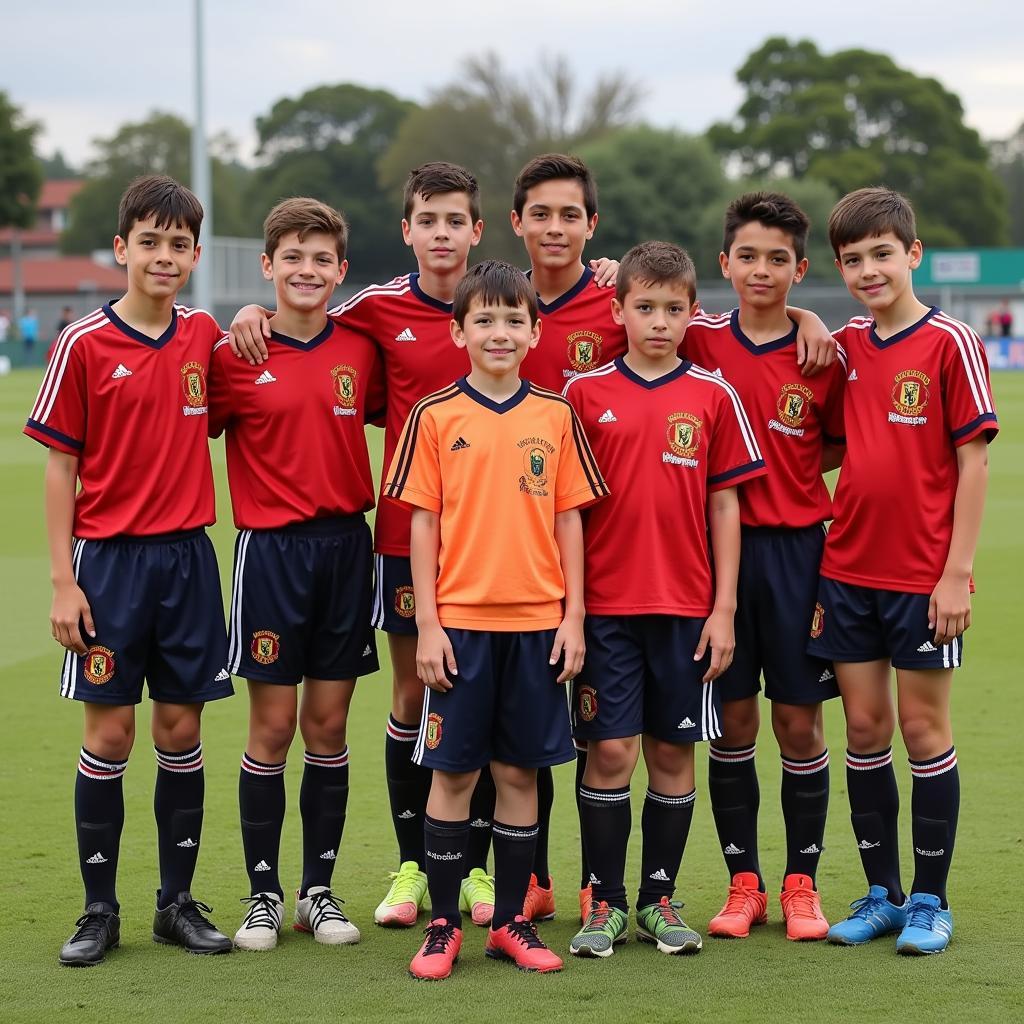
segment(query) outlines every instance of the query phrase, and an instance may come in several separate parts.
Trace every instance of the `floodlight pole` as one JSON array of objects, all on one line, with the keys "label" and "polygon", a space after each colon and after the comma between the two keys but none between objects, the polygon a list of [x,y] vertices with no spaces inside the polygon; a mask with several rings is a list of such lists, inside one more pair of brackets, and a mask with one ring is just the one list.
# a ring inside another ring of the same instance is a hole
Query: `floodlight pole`
[{"label": "floodlight pole", "polygon": [[194,0],[194,114],[191,138],[191,174],[192,188],[203,207],[204,215],[202,238],[205,250],[192,277],[192,305],[208,310],[213,313],[213,206],[209,156],[207,148],[205,108],[203,25],[203,0]]}]

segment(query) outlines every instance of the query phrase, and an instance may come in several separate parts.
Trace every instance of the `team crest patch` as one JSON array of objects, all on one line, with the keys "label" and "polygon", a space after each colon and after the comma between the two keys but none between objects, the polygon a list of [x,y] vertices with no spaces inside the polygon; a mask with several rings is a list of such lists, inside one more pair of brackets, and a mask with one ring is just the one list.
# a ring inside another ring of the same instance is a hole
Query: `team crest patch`
[{"label": "team crest patch", "polygon": [[85,654],[83,670],[85,679],[92,685],[105,685],[115,674],[115,660],[114,653],[108,648],[98,645],[92,645]]},{"label": "team crest patch", "polygon": [[810,634],[811,638],[817,639],[822,636],[824,625],[825,611],[823,607],[820,603],[816,603],[811,623]]},{"label": "team crest patch", "polygon": [[357,397],[357,372],[353,367],[346,365],[337,365],[330,370],[333,381],[333,389],[336,401],[335,410],[335,415],[353,415]]},{"label": "team crest patch", "polygon": [[413,586],[404,585],[396,588],[395,593],[394,605],[396,613],[404,618],[412,618],[415,614],[415,600]]},{"label": "team crest patch", "polygon": [[580,718],[586,722],[593,721],[597,714],[598,708],[598,701],[596,691],[592,688],[588,686],[581,686],[578,691],[577,698],[578,709]]},{"label": "team crest patch", "polygon": [[[930,377],[919,370],[903,370],[895,376],[891,396],[897,415],[890,414],[890,421],[906,422],[901,417],[915,419],[919,417],[929,402],[930,395],[929,391]],[[923,418],[918,422],[926,422]]]},{"label": "team crest patch", "polygon": [[587,372],[599,365],[603,343],[602,336],[590,330],[582,330],[570,334],[567,338],[568,349],[567,354],[569,363],[577,373]]},{"label": "team crest patch", "polygon": [[432,712],[428,715],[426,727],[425,744],[428,749],[433,750],[437,749],[442,739],[443,725],[443,715]]},{"label": "team crest patch", "polygon": [[192,361],[183,365],[181,369],[181,385],[185,400],[187,404],[186,411],[193,409],[205,412],[207,403],[205,372],[203,365],[197,361]]},{"label": "team crest patch", "polygon": [[809,412],[814,398],[812,390],[802,384],[786,384],[781,390],[777,404],[777,410],[779,418],[784,424],[794,428],[801,427]]},{"label": "team crest patch", "polygon": [[254,660],[261,664],[268,665],[277,661],[280,653],[280,635],[268,630],[258,630],[253,633],[251,648],[251,653]]},{"label": "team crest patch", "polygon": [[555,447],[544,439],[537,437],[529,437],[517,443],[523,454],[524,473],[519,477],[519,491],[536,496],[546,496],[550,493],[546,490],[549,474],[549,457],[555,453]]},{"label": "team crest patch", "polygon": [[667,439],[671,451],[681,459],[691,460],[700,447],[702,423],[701,419],[687,411],[669,414],[668,421]]}]

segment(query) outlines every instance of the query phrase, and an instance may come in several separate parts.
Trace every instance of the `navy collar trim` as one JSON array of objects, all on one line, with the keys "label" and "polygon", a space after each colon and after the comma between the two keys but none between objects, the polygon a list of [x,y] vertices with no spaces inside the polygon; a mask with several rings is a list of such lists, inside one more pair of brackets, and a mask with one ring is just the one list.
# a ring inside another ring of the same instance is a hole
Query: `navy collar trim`
[{"label": "navy collar trim", "polygon": [[870,340],[878,348],[883,349],[891,346],[908,337],[940,311],[938,307],[932,306],[922,318],[912,325],[884,340],[877,335],[877,324],[872,320],[869,333]]},{"label": "navy collar trim", "polygon": [[453,308],[453,304],[435,298],[426,293],[419,284],[419,280],[420,274],[418,272],[409,274],[409,284],[410,290],[417,299],[423,303],[431,307],[451,315]]},{"label": "navy collar trim", "polygon": [[518,391],[504,402],[498,403],[482,394],[470,385],[466,376],[456,380],[456,386],[469,398],[480,405],[498,414],[503,414],[517,407],[528,395],[530,388],[530,381],[522,379]]},{"label": "navy collar trim", "polygon": [[794,321],[790,321],[792,325],[790,331],[785,336],[759,345],[752,341],[742,330],[740,325],[739,308],[734,308],[730,315],[732,333],[735,339],[752,354],[762,355],[777,351],[795,343],[798,332],[798,326]]},{"label": "navy collar trim", "polygon": [[[583,291],[594,277],[594,273],[589,267],[585,267],[580,279],[567,291],[550,303],[545,303],[538,298],[538,309],[541,315],[550,315],[564,306]],[[532,271],[526,275],[532,279]]]},{"label": "navy collar trim", "polygon": [[330,337],[334,329],[334,322],[329,319],[327,323],[321,332],[308,341],[301,341],[273,330],[271,332],[271,339],[288,347],[302,351],[309,351],[315,349]]},{"label": "navy collar trim", "polygon": [[684,359],[681,364],[671,371],[653,380],[648,380],[642,377],[629,368],[626,364],[623,357],[618,357],[613,361],[618,370],[630,381],[647,390],[652,390],[669,383],[685,375],[693,365],[691,361]]},{"label": "navy collar trim", "polygon": [[165,346],[175,335],[177,323],[177,311],[172,307],[170,324],[156,340],[130,326],[117,315],[112,308],[114,303],[119,300],[114,299],[102,306],[103,311],[113,325],[128,337],[154,349],[158,350]]}]

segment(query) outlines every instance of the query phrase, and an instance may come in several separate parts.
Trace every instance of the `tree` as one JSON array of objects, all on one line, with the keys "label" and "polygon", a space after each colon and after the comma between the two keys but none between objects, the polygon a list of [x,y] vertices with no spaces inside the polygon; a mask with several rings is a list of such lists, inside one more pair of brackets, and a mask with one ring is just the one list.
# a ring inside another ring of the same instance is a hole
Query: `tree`
[{"label": "tree", "polygon": [[921,234],[929,245],[1003,245],[1007,237],[1007,209],[1002,189],[988,165],[988,154],[977,132],[964,124],[961,101],[938,82],[903,69],[885,55],[857,48],[823,55],[809,39],[794,43],[774,36],[751,55],[736,74],[747,95],[732,122],[716,124],[708,132],[713,144],[745,173],[786,175],[823,180],[840,194],[865,185],[884,184],[906,193],[915,202]]},{"label": "tree", "polygon": [[19,109],[8,101],[6,93],[0,91],[0,227],[27,228],[34,223],[36,206],[43,180],[42,170],[34,152],[34,141],[39,129],[37,124],[25,121]]},{"label": "tree", "polygon": [[415,104],[381,90],[373,90],[350,84],[319,86],[294,99],[280,99],[265,117],[256,118],[261,166],[256,170],[248,194],[249,205],[263,216],[282,197],[308,194],[343,211],[351,227],[350,253],[352,281],[367,281],[393,276],[407,259],[398,224],[401,218],[400,193],[385,191],[378,182],[377,165]]},{"label": "tree", "polygon": [[[154,112],[144,122],[124,124],[112,137],[93,141],[98,155],[85,166],[86,183],[71,201],[69,224],[62,237],[62,249],[69,253],[85,253],[108,247],[116,231],[116,213],[121,193],[134,178],[147,174],[167,174],[186,184],[190,182],[190,148],[191,130],[188,124],[174,114]],[[251,236],[259,233],[260,217],[255,215],[243,204],[244,188],[249,172],[234,160],[233,144],[228,137],[219,136],[211,141],[211,170],[217,234]]]},{"label": "tree", "polygon": [[1024,122],[1009,139],[990,142],[993,167],[1007,194],[1010,223],[1009,228],[1011,245],[1024,247]]},{"label": "tree", "polygon": [[53,156],[39,158],[45,180],[57,180],[76,179],[81,176],[79,172],[67,162],[61,150],[54,150]]},{"label": "tree", "polygon": [[523,247],[508,227],[513,182],[520,169],[531,157],[547,151],[573,152],[626,126],[632,121],[642,93],[638,85],[620,73],[607,73],[586,91],[578,84],[566,57],[543,58],[536,69],[520,78],[505,70],[497,54],[490,53],[465,61],[459,79],[435,93],[430,103],[411,114],[402,125],[395,141],[380,162],[380,176],[385,185],[398,189],[411,169],[430,160],[444,159],[467,167],[480,181],[484,219],[491,224],[478,251],[481,257],[499,257],[522,262]]}]

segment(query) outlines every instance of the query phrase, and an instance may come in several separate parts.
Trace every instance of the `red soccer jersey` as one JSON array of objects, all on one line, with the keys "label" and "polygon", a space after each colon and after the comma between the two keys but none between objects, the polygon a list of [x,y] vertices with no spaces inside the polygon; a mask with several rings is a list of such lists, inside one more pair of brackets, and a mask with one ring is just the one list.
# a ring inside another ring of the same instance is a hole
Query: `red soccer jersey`
[{"label": "red soccer jersey", "polygon": [[738,394],[725,380],[685,360],[677,369],[655,381],[645,381],[619,360],[568,382],[564,394],[577,413],[608,483],[610,496],[584,514],[586,612],[603,615],[665,614],[692,617],[708,616],[714,606],[706,517],[707,493],[737,485],[766,473],[764,462]]},{"label": "red soccer jersey", "polygon": [[215,436],[226,430],[227,467],[235,524],[239,529],[273,529],[319,517],[358,514],[374,507],[374,489],[364,429],[365,421],[383,407],[382,377],[376,345],[365,336],[330,322],[319,335],[305,343],[274,333],[268,343],[269,361],[257,368],[233,356],[226,338],[215,346],[210,393],[210,435]]},{"label": "red soccer jersey", "polygon": [[823,444],[842,444],[844,435],[842,398],[845,380],[844,353],[840,346],[838,362],[811,378],[802,377],[796,362],[796,324],[786,337],[756,346],[740,329],[738,309],[727,315],[699,314],[687,327],[682,349],[688,359],[726,378],[738,392],[752,424],[768,470],[767,475],[750,482],[738,491],[743,525],[800,528],[831,519],[831,500],[820,471]]},{"label": "red soccer jersey", "polygon": [[[378,344],[383,360],[387,394],[383,465],[385,470],[390,466],[403,427],[415,403],[469,372],[469,361],[465,350],[456,347],[451,336],[452,304],[437,300],[423,292],[418,283],[419,275],[414,273],[396,278],[384,285],[367,287],[329,313],[341,323],[369,335]],[[391,501],[380,501],[376,516],[375,549],[380,554],[408,557],[411,512],[408,508]]]},{"label": "red soccer jersey", "polygon": [[870,588],[929,594],[940,579],[949,550],[958,477],[956,447],[984,434],[990,441],[998,431],[984,347],[972,329],[933,307],[917,324],[884,341],[879,338],[870,317],[855,318],[835,334],[847,352],[848,374],[845,401],[847,451],[834,497],[834,520],[827,539],[820,573],[829,578]]},{"label": "red soccer jersey", "polygon": [[153,535],[207,526],[215,521],[214,487],[207,437],[207,382],[212,350],[222,332],[208,312],[174,305],[170,325],[160,338],[153,340],[124,323],[109,304],[70,325],[60,335],[24,432],[44,445],[78,457],[79,490],[76,498],[73,531],[77,538],[102,539],[120,535]]},{"label": "red soccer jersey", "polygon": [[542,330],[538,346],[527,354],[520,371],[521,375],[542,388],[561,393],[567,381],[579,374],[597,368],[626,352],[625,328],[614,321],[611,314],[611,301],[614,296],[614,288],[599,288],[594,282],[593,272],[587,267],[574,287],[548,305],[538,301]]}]

